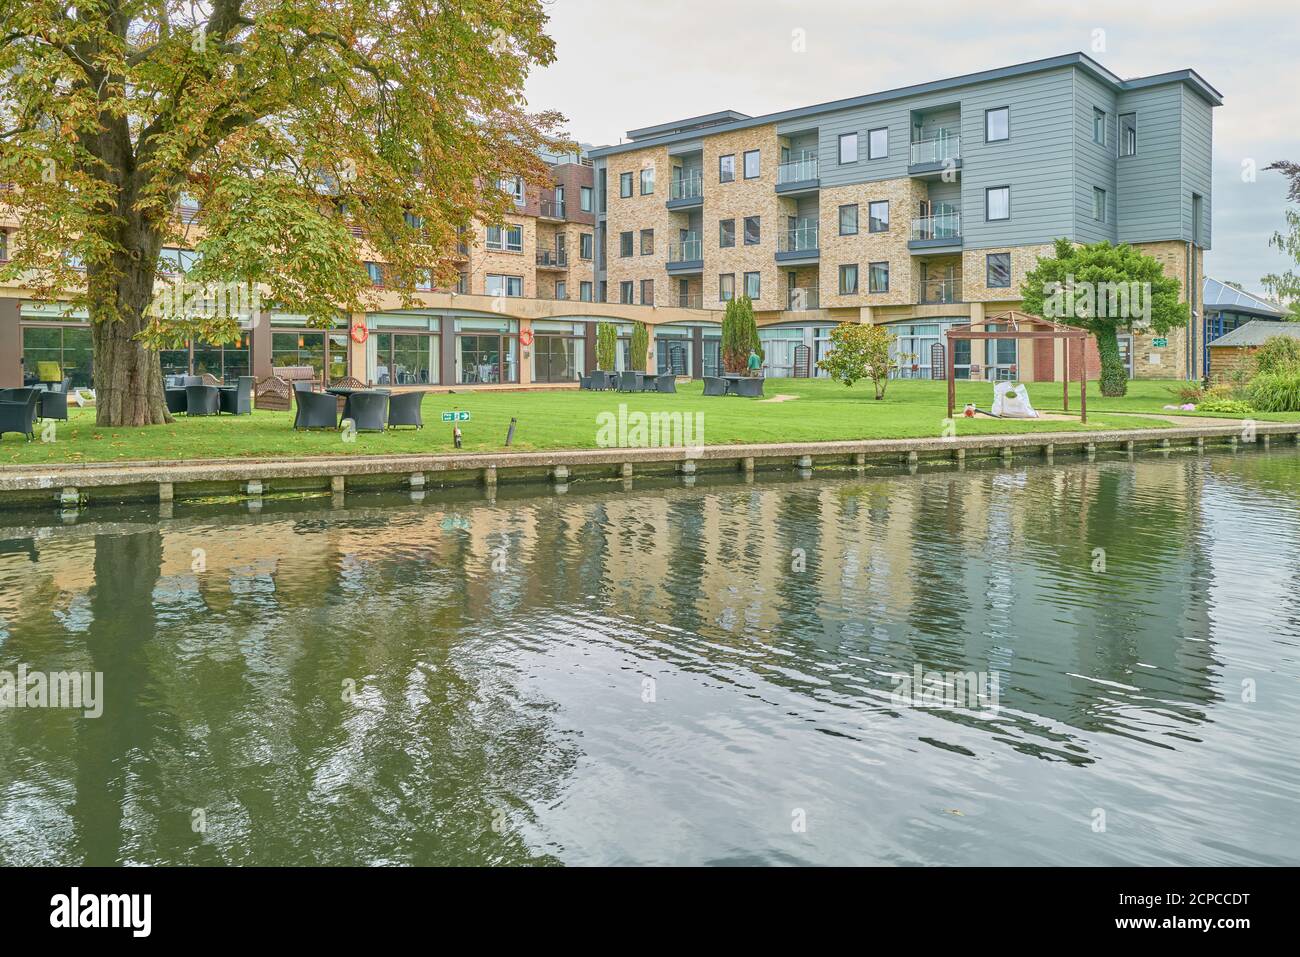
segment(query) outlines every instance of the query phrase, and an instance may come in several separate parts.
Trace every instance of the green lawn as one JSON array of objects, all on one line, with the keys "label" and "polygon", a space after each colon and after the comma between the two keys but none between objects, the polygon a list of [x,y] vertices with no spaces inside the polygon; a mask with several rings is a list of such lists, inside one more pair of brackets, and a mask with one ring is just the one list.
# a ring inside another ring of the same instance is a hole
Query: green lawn
[{"label": "green lawn", "polygon": [[[179,419],[172,425],[138,429],[99,429],[94,424],[94,410],[71,410],[69,422],[58,424],[55,442],[28,442],[11,433],[0,440],[0,464],[435,452],[452,451],[452,426],[440,420],[443,411],[468,410],[472,420],[461,424],[467,451],[502,451],[511,416],[518,418],[513,448],[524,450],[599,447],[597,415],[625,404],[629,411],[703,412],[704,442],[716,444],[939,436],[946,411],[945,383],[929,381],[893,381],[885,400],[876,402],[869,382],[849,388],[824,380],[771,379],[766,382],[767,398],[780,394],[798,396],[792,401],[769,402],[733,397],[702,397],[702,383],[681,384],[676,395],[579,392],[474,392],[428,395],[423,402],[424,430],[358,434],[354,442],[344,442],[341,432],[293,432],[291,412],[256,411],[250,416]],[[1168,424],[1157,419],[1096,414],[1086,427],[1074,421],[1003,421],[986,418],[958,419],[958,434],[988,434],[1109,428],[1161,427]],[[1098,401],[1089,408],[1149,412],[1172,400],[1159,384],[1137,383],[1130,399]],[[992,403],[992,386],[988,383],[959,383],[959,406],[970,400],[986,410]],[[1045,411],[1060,408],[1060,385],[1043,384],[1030,387],[1035,405]]]}]

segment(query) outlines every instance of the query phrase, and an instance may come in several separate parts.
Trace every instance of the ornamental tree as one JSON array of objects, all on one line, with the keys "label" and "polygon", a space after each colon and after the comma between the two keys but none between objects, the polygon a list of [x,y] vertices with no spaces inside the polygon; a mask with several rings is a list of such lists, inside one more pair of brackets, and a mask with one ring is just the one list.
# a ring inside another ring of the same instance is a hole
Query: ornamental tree
[{"label": "ornamental tree", "polygon": [[[152,307],[161,248],[194,246],[200,257],[187,280],[257,287],[264,303],[304,314],[319,327],[372,301],[364,260],[385,261],[387,287],[410,290],[418,281],[451,284],[458,230],[502,216],[511,201],[496,185],[501,175],[545,184],[540,148],[561,149],[558,113],[527,113],[521,91],[530,67],[555,59],[541,0],[463,0],[451,5],[415,0],[212,0],[205,4],[166,0],[91,0],[73,5],[51,0],[0,0],[0,183],[0,209],[22,223],[1,278],[20,279],[42,299],[67,298],[89,310],[99,422],[104,425],[143,425],[167,421],[157,348],[195,338],[214,343],[234,340],[239,322],[234,314],[160,314]],[[192,223],[174,215],[182,197],[199,205]]]},{"label": "ornamental tree", "polygon": [[890,347],[894,337],[881,326],[846,322],[835,327],[830,334],[831,348],[827,356],[818,362],[818,366],[832,378],[851,386],[859,379],[868,378],[874,383],[876,401],[885,398],[891,364]]},{"label": "ornamental tree", "polygon": [[649,348],[649,333],[646,324],[637,320],[633,324],[630,342],[630,358],[632,371],[644,372],[647,368]]},{"label": "ornamental tree", "polygon": [[724,371],[730,374],[743,374],[747,369],[748,358],[751,351],[757,352],[761,359],[764,354],[760,343],[751,301],[747,295],[728,300],[724,313],[721,340],[722,362]]},{"label": "ornamental tree", "polygon": [[1078,247],[1065,238],[1055,241],[1055,258],[1040,258],[1021,286],[1022,307],[1026,312],[1059,323],[1090,330],[1096,341],[1101,363],[1101,393],[1109,397],[1126,395],[1127,373],[1119,352],[1118,333],[1119,329],[1148,331],[1160,336],[1189,322],[1189,304],[1180,300],[1180,284],[1177,278],[1166,276],[1159,261],[1126,244],[1115,246],[1106,241]]},{"label": "ornamental tree", "polygon": [[617,354],[617,332],[615,326],[608,322],[599,322],[596,329],[596,342],[597,364],[598,369],[605,371],[612,371],[616,368]]},{"label": "ornamental tree", "polygon": [[[1287,232],[1276,231],[1269,239],[1269,245],[1280,251],[1295,263],[1300,264],[1300,204],[1300,167],[1300,163],[1279,160],[1264,168],[1281,172],[1288,180],[1287,198],[1290,204],[1284,211],[1287,227]],[[1270,273],[1259,280],[1270,296],[1283,304],[1287,312],[1286,319],[1300,322],[1300,273],[1293,269],[1288,269],[1280,273]]]}]

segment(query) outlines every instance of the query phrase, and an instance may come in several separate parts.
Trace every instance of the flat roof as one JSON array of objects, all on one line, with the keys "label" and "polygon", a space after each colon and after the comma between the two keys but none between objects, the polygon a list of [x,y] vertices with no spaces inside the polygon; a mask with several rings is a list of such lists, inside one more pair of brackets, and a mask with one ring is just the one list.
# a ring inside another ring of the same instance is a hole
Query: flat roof
[{"label": "flat roof", "polygon": [[1253,320],[1208,343],[1211,348],[1224,346],[1231,347],[1248,347],[1262,345],[1267,339],[1278,336],[1300,339],[1300,323],[1270,320]]},{"label": "flat roof", "polygon": [[[924,94],[944,91],[985,82],[1070,66],[1083,68],[1118,91],[1124,91],[1171,83],[1185,83],[1213,106],[1222,105],[1222,95],[1193,70],[1189,69],[1127,80],[1121,79],[1081,51],[984,71],[752,117],[727,111],[627,131],[632,142],[590,149],[589,155],[595,158],[696,137],[807,117]],[[693,122],[702,124],[688,128]]]}]

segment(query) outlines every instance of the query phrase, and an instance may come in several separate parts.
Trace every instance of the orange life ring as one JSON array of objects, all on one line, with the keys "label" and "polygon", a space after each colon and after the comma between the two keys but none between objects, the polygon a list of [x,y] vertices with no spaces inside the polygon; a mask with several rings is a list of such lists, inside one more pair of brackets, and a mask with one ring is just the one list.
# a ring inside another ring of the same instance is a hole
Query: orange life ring
[{"label": "orange life ring", "polygon": [[368,338],[368,330],[364,324],[360,323],[352,324],[350,334],[353,341],[359,344],[365,343]]},{"label": "orange life ring", "polygon": [[534,336],[531,330],[526,329],[520,332],[519,337],[520,343],[524,346],[530,346],[534,340]]}]

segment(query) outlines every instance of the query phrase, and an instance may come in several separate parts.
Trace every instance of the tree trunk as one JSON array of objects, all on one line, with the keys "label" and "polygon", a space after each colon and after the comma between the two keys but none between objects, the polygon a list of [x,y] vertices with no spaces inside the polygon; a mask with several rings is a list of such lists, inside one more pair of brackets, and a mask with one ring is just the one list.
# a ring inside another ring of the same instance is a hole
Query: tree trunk
[{"label": "tree trunk", "polygon": [[[1100,386],[1102,395],[1109,397],[1123,397],[1127,390],[1127,372],[1120,356],[1116,327],[1112,324],[1107,323],[1098,325],[1092,330],[1097,343],[1101,366],[1100,375]],[[1086,375],[1086,358],[1081,356],[1081,374]]]},{"label": "tree trunk", "polygon": [[87,272],[93,349],[94,379],[97,424],[101,426],[139,426],[171,423],[165,402],[159,353],[136,338],[146,325],[145,312],[153,297],[153,286],[160,240],[138,233],[130,245],[138,254],[115,256],[110,266],[88,266]]}]

